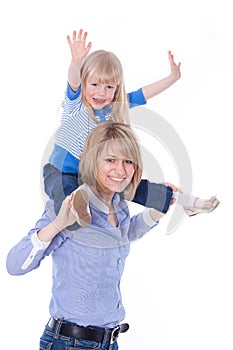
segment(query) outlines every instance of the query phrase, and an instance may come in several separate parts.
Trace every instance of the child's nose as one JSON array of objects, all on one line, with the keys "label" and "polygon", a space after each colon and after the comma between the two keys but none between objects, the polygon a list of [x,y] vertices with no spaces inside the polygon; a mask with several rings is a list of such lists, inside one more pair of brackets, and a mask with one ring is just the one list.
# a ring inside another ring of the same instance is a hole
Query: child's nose
[{"label": "child's nose", "polygon": [[105,92],[105,87],[101,85],[99,89],[99,94],[101,95],[105,95],[106,91]]}]

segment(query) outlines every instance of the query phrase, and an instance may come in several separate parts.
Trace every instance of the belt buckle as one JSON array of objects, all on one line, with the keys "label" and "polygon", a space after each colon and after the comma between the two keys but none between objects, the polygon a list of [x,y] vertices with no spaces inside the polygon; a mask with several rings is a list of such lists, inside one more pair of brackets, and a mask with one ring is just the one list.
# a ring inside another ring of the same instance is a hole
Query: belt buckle
[{"label": "belt buckle", "polygon": [[120,332],[119,332],[120,330],[120,326],[119,325],[113,329],[111,333],[110,344],[113,344],[118,338]]}]

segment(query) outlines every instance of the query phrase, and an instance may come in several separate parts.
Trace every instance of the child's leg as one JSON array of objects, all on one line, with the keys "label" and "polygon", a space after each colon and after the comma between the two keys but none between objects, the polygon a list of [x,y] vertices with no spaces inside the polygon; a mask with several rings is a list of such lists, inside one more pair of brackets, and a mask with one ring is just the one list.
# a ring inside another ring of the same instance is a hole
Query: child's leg
[{"label": "child's leg", "polygon": [[[54,209],[56,216],[59,211],[62,204],[63,200],[75,190],[77,189],[79,185],[78,178],[78,174],[71,174],[63,173],[50,164],[46,164],[43,169],[44,182],[44,186],[46,194],[54,201]],[[81,226],[77,224],[76,224],[66,227],[71,230],[75,230]]]},{"label": "child's leg", "polygon": [[143,179],[144,180],[141,180],[137,188],[133,202],[140,204],[146,207],[153,208],[163,213],[165,213],[168,211],[172,197],[173,197],[173,191],[171,187],[163,184],[152,183],[147,180]]},{"label": "child's leg", "polygon": [[178,192],[174,192],[172,197],[176,200],[176,204],[182,205],[183,206],[185,211],[189,216],[193,216],[202,213],[208,213],[214,210],[219,205],[220,201],[214,196],[213,196],[209,199],[204,199],[186,194]]},{"label": "child's leg", "polygon": [[202,199],[198,197],[196,197],[186,194],[178,192],[174,192],[173,194],[173,198],[176,200],[176,204],[178,204],[184,206],[200,208],[204,206],[205,205],[206,199]]},{"label": "child's leg", "polygon": [[60,171],[50,164],[46,164],[43,169],[44,183],[45,191],[47,195],[48,195],[50,199],[54,200],[54,209],[57,216],[60,209],[62,203],[66,196],[70,195],[79,185],[78,180],[78,175],[74,174],[65,174]]},{"label": "child's leg", "polygon": [[165,214],[169,208],[170,203],[171,199],[175,199],[177,204],[183,206],[185,211],[189,216],[193,216],[202,213],[208,213],[214,210],[220,203],[218,199],[214,195],[209,199],[204,199],[179,192],[172,191],[172,187],[162,184],[151,183],[147,180],[141,180],[138,187],[133,201],[144,206],[155,209]]}]

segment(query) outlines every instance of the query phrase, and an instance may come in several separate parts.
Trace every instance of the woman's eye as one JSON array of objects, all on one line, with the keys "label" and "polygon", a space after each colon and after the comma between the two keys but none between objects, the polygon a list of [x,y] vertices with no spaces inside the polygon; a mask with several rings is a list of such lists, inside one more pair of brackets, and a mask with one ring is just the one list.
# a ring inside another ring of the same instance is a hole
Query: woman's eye
[{"label": "woman's eye", "polygon": [[112,163],[113,161],[114,163],[114,159],[109,158],[105,160],[107,161],[106,162]]}]

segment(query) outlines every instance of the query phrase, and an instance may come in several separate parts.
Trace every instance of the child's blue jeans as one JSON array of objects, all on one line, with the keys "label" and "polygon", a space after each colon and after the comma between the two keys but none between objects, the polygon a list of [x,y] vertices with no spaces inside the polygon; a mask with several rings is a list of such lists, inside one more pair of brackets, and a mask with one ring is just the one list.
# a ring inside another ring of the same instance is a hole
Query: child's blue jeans
[{"label": "child's blue jeans", "polygon": [[[80,184],[79,181],[79,174],[73,174],[63,173],[50,164],[49,163],[44,166],[43,172],[45,191],[48,196],[54,200],[54,209],[56,214],[58,214],[62,203],[66,196],[70,195],[73,191],[77,189]],[[152,183],[144,179],[139,183],[133,202],[140,204],[146,207],[153,208],[165,214],[169,208],[170,203],[173,193],[172,188],[163,184]]]}]

